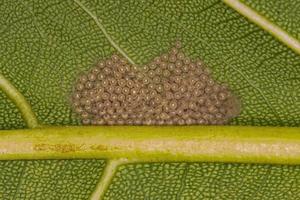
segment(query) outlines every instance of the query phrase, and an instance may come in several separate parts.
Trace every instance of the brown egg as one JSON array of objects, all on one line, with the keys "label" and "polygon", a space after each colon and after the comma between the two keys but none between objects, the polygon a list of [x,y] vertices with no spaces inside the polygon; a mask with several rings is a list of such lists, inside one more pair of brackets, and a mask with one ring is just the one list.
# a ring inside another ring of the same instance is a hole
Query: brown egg
[{"label": "brown egg", "polygon": [[105,75],[101,73],[97,75],[97,79],[101,81],[105,79]]},{"label": "brown egg", "polygon": [[175,66],[180,69],[181,68],[183,67],[183,62],[180,60],[178,60],[175,62]]},{"label": "brown egg", "polygon": [[195,63],[190,63],[189,65],[189,69],[191,72],[195,72],[193,71],[197,68],[195,64]]},{"label": "brown egg", "polygon": [[174,99],[178,100],[182,98],[182,96],[180,92],[175,92],[174,95]]},{"label": "brown egg", "polygon": [[168,67],[168,63],[166,62],[160,62],[159,65],[161,69],[166,69]]},{"label": "brown egg", "polygon": [[126,84],[128,88],[133,88],[135,84],[132,80],[127,80],[126,82],[128,83]]},{"label": "brown egg", "polygon": [[182,60],[186,59],[185,58],[184,54],[182,52],[178,52],[177,57],[177,59]]},{"label": "brown egg", "polygon": [[[174,47],[175,48],[173,48],[170,50],[171,56],[174,56],[178,53],[178,49]],[[175,57],[175,58],[176,58],[177,57]]]},{"label": "brown egg", "polygon": [[87,125],[91,123],[91,120],[89,119],[83,119],[82,122],[83,125]]},{"label": "brown egg", "polygon": [[119,61],[120,64],[124,65],[128,64],[128,62],[125,58],[121,58]]},{"label": "brown egg", "polygon": [[101,69],[105,67],[105,63],[106,62],[102,61],[98,63],[97,66],[97,67]]},{"label": "brown egg", "polygon": [[81,105],[90,105],[91,104],[91,100],[87,98],[82,98],[81,101]]},{"label": "brown egg", "polygon": [[153,78],[156,74],[154,70],[149,70],[148,72],[148,76],[152,78],[152,76]]},{"label": "brown egg", "polygon": [[177,104],[178,105],[176,100],[171,100],[169,104],[169,108],[172,110],[175,110],[177,108]]},{"label": "brown egg", "polygon": [[182,74],[182,73],[181,69],[176,68],[174,71],[175,74],[178,75]]},{"label": "brown egg", "polygon": [[126,80],[124,79],[120,79],[118,80],[118,84],[120,87],[124,87],[126,84]]},{"label": "brown egg", "polygon": [[171,84],[167,82],[165,82],[164,85],[164,90],[167,91],[171,90]]},{"label": "brown egg", "polygon": [[185,93],[187,91],[187,87],[183,85],[181,85],[178,90],[180,93]]},{"label": "brown egg", "polygon": [[163,61],[167,61],[168,59],[168,54],[164,53],[166,54],[162,54],[161,57],[162,62]]},{"label": "brown egg", "polygon": [[214,114],[218,112],[218,110],[214,105],[210,105],[207,109],[209,113]]},{"label": "brown egg", "polygon": [[72,102],[72,106],[75,107],[80,106],[80,99],[78,100],[73,100]]},{"label": "brown egg", "polygon": [[191,101],[190,103],[189,101],[189,108],[192,110],[196,110],[197,109],[197,105],[196,102]]},{"label": "brown egg", "polygon": [[114,93],[114,91],[115,87],[111,85],[109,85],[106,87],[106,91],[110,94]]},{"label": "brown egg", "polygon": [[112,57],[111,57],[113,62],[117,63],[119,60],[119,56],[115,54],[113,54]]},{"label": "brown egg", "polygon": [[188,65],[183,65],[182,70],[184,72],[189,72],[189,68]]},{"label": "brown egg", "polygon": [[161,62],[161,58],[159,57],[155,57],[154,59],[154,63],[157,64],[159,64]]},{"label": "brown egg", "polygon": [[146,88],[142,88],[140,91],[141,96],[142,95],[145,95],[149,93],[149,90]]},{"label": "brown egg", "polygon": [[191,62],[191,59],[187,57],[186,56],[183,60],[184,64],[188,66],[188,64],[192,63]]},{"label": "brown egg", "polygon": [[209,86],[207,86],[204,90],[207,95],[209,95],[213,93],[213,88]]},{"label": "brown egg", "polygon": [[207,124],[207,120],[203,119],[204,118],[200,118],[196,120],[196,123],[200,125],[202,125]]},{"label": "brown egg", "polygon": [[103,92],[102,95],[102,99],[105,100],[109,100],[110,96],[109,93],[105,92]]},{"label": "brown egg", "polygon": [[192,97],[196,98],[204,94],[204,91],[200,89],[194,89],[192,92]]},{"label": "brown egg", "polygon": [[155,71],[156,75],[160,77],[163,71],[164,70],[160,68],[156,68]]},{"label": "brown egg", "polygon": [[118,101],[118,95],[113,93],[114,94],[110,94],[110,101],[112,101],[113,102]]},{"label": "brown egg", "polygon": [[133,95],[133,96],[138,95],[139,91],[138,88],[131,88],[130,90],[130,94]]},{"label": "brown egg", "polygon": [[148,77],[144,77],[142,81],[144,85],[146,85],[150,83],[150,79]]},{"label": "brown egg", "polygon": [[159,76],[155,76],[153,79],[153,81],[155,84],[159,84],[161,80]]},{"label": "brown egg", "polygon": [[111,105],[111,102],[109,100],[105,100],[104,102],[104,106],[107,110]]},{"label": "brown egg", "polygon": [[221,92],[218,94],[219,100],[223,101],[227,99],[228,97],[227,92],[222,92],[224,91]]},{"label": "brown egg", "polygon": [[85,119],[89,118],[89,116],[88,112],[87,112],[83,111],[85,112],[81,112],[80,116],[81,114],[81,118]]},{"label": "brown egg", "polygon": [[102,102],[98,102],[96,105],[96,106],[98,110],[102,110],[104,108],[104,104]]},{"label": "brown egg", "polygon": [[96,78],[96,74],[92,73],[88,75],[88,80],[91,81],[95,81],[97,77]]},{"label": "brown egg", "polygon": [[196,123],[196,121],[195,120],[191,118],[187,118],[185,121],[185,124],[188,125],[192,125]]},{"label": "brown egg", "polygon": [[185,120],[180,118],[180,120],[179,118],[177,123],[180,125],[185,125]]},{"label": "brown egg", "polygon": [[76,89],[79,91],[82,91],[84,89],[84,85],[80,83],[76,85]]},{"label": "brown egg", "polygon": [[169,63],[168,66],[168,70],[170,71],[174,71],[176,68],[175,64],[171,63]]},{"label": "brown egg", "polygon": [[85,75],[81,75],[79,79],[79,82],[83,84],[84,84],[88,81],[88,77]]},{"label": "brown egg", "polygon": [[150,90],[149,95],[152,99],[153,98],[157,96],[158,95],[156,91],[157,90]]},{"label": "brown egg", "polygon": [[107,60],[106,60],[105,64],[108,68],[109,67],[113,65],[113,61],[109,59]]},{"label": "brown egg", "polygon": [[191,93],[187,92],[183,94],[183,97],[187,100],[191,99],[192,96]]},{"label": "brown egg", "polygon": [[122,65],[118,66],[118,71],[121,75],[122,74],[126,73],[126,69],[125,65]]},{"label": "brown egg", "polygon": [[170,72],[170,71],[166,69],[164,70],[163,71],[163,76],[165,77],[169,77],[171,73]]},{"label": "brown egg", "polygon": [[162,93],[164,90],[163,86],[161,85],[156,85],[156,87],[155,88],[158,93]]},{"label": "brown egg", "polygon": [[212,78],[208,78],[208,80],[206,82],[207,85],[212,87],[212,85],[213,87],[215,83],[213,79]]},{"label": "brown egg", "polygon": [[88,90],[83,90],[81,94],[83,96],[81,97],[85,97],[84,98],[89,96],[89,94]]},{"label": "brown egg", "polygon": [[74,100],[77,101],[75,100],[80,100],[81,96],[82,95],[78,92],[75,92],[72,97],[73,97]]},{"label": "brown egg", "polygon": [[[150,68],[149,66],[145,65],[142,67],[142,69],[144,72],[148,72],[148,71]],[[153,68],[154,66],[152,64],[151,68]],[[155,63],[154,65],[156,66]]]},{"label": "brown egg", "polygon": [[119,101],[123,102],[125,99],[125,95],[123,94],[118,94],[118,97],[117,97]]},{"label": "brown egg", "polygon": [[206,84],[205,83],[201,81],[198,81],[194,83],[194,87],[198,89],[202,89],[206,87]]},{"label": "brown egg", "polygon": [[102,119],[97,119],[96,122],[97,125],[101,125],[105,124],[105,121]]},{"label": "brown egg", "polygon": [[181,84],[182,80],[181,76],[177,75],[178,76],[173,76],[172,79],[176,84]]},{"label": "brown egg", "polygon": [[103,73],[106,75],[110,75],[111,71],[112,72],[110,68],[106,67],[103,69]]}]

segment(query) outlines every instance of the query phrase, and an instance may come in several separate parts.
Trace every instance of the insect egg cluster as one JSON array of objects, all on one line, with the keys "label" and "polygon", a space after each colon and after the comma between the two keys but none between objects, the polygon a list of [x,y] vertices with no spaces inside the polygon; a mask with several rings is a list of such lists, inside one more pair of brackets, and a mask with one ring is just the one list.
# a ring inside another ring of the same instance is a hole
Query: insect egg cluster
[{"label": "insect egg cluster", "polygon": [[177,45],[164,54],[153,59],[149,64],[142,66],[131,65],[127,60],[117,55],[112,55],[111,58],[98,62],[95,67],[86,74],[81,75],[78,80],[72,94],[72,105],[74,110],[80,117],[84,125],[103,125],[184,125],[201,124],[207,125],[226,124],[231,119],[239,114],[240,110],[239,102],[236,97],[232,94],[227,86],[218,83],[212,78],[210,70],[199,60],[195,61],[184,55],[179,46]]}]

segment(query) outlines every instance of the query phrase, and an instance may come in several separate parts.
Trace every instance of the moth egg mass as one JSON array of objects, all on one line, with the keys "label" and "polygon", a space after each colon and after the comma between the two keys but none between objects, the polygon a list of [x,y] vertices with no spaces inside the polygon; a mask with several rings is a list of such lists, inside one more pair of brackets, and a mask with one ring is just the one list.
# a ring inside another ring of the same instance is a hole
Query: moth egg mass
[{"label": "moth egg mass", "polygon": [[179,43],[176,43],[169,51],[157,56],[147,64],[143,65],[132,64],[127,60],[118,54],[114,54],[108,59],[99,61],[88,73],[79,76],[73,89],[70,99],[73,110],[79,117],[83,125],[220,125],[230,122],[232,118],[238,116],[241,110],[239,99],[230,91],[229,87],[216,82],[210,70],[201,59],[194,60],[190,58],[183,52]]}]

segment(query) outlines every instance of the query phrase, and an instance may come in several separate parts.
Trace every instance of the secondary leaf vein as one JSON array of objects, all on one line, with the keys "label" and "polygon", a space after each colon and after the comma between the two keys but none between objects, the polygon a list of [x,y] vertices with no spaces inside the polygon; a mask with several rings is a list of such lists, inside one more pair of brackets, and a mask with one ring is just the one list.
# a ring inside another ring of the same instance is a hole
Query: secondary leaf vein
[{"label": "secondary leaf vein", "polygon": [[103,33],[104,35],[115,49],[129,61],[130,63],[135,65],[135,63],[127,54],[121,47],[117,44],[116,43],[108,33],[98,17],[95,15],[85,6],[79,1],[78,0],[74,0],[75,3],[80,6],[81,10],[82,9],[92,18]]},{"label": "secondary leaf vein", "polygon": [[92,200],[99,200],[103,199],[104,196],[117,170],[120,165],[128,163],[128,160],[126,159],[119,159],[115,160],[108,160],[104,170],[100,179],[94,191],[90,197],[89,199]]},{"label": "secondary leaf vein", "polygon": [[0,90],[2,90],[7,97],[17,106],[20,111],[23,118],[29,128],[34,128],[38,126],[38,122],[36,116],[32,110],[31,106],[27,101],[25,98],[15,86],[1,74],[0,75]]},{"label": "secondary leaf vein", "polygon": [[280,41],[286,45],[298,54],[300,55],[300,43],[297,39],[293,37],[287,32],[280,27],[275,24],[268,19],[257,12],[255,10],[244,4],[238,0],[223,0],[226,4],[238,12],[263,29],[268,32]]}]

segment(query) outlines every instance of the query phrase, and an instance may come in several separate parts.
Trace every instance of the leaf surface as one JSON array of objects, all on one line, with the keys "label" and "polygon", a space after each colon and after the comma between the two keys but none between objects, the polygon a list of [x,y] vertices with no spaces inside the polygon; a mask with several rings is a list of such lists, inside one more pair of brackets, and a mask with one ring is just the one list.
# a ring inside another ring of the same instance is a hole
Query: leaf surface
[{"label": "leaf surface", "polygon": [[300,5],[298,2],[294,1],[286,1],[282,0],[274,1],[271,2],[266,0],[261,1],[255,0],[243,0],[242,2],[254,9],[259,13],[263,15],[268,18],[271,22],[278,25],[283,29],[285,30],[295,38],[300,39],[300,35],[299,33],[300,27],[299,23],[300,17]]},{"label": "leaf surface", "polygon": [[242,199],[257,200],[264,200],[275,199],[281,200],[296,199],[300,198],[298,191],[299,191],[300,170],[298,166],[264,165],[236,164],[206,163],[157,163],[153,164],[145,164],[129,165],[125,167],[121,167],[104,199],[161,199],[165,200],[178,199],[187,199],[191,200],[202,199],[227,199],[238,200]]},{"label": "leaf surface", "polygon": [[105,162],[100,160],[56,160],[24,161],[18,160],[20,161],[0,161],[0,198],[4,200],[13,199],[18,199],[22,200],[27,199],[87,199],[93,190],[95,185],[98,181],[101,170],[104,166]]},{"label": "leaf surface", "polygon": [[[31,105],[40,123],[47,125],[79,125],[79,121],[72,112],[69,103],[69,96],[74,82],[78,74],[86,71],[98,60],[110,56],[116,49],[121,50],[136,63],[142,64],[165,51],[178,39],[183,43],[185,53],[194,58],[201,58],[211,67],[215,78],[222,82],[226,82],[242,100],[242,114],[231,123],[235,125],[300,126],[300,57],[289,48],[230,8],[220,1],[170,1],[79,1],[21,1],[14,0],[0,4],[1,17],[0,22],[0,71],[24,96]],[[201,198],[214,199],[298,199],[299,166],[248,165],[211,163],[159,163],[130,165],[122,168],[117,174],[105,199],[197,199]],[[7,199],[42,199],[86,199],[94,188],[103,166],[103,161],[73,160],[69,161],[9,161],[1,162],[1,182],[0,189]],[[298,14],[292,9],[300,5],[296,2],[284,1],[290,15],[285,14],[277,1],[245,1],[252,7],[295,37],[299,40]],[[0,129],[15,129],[26,127],[17,108],[6,96],[0,93]],[[67,181],[57,184],[61,178],[59,174],[69,172]],[[4,187],[4,181],[11,183]]]}]

